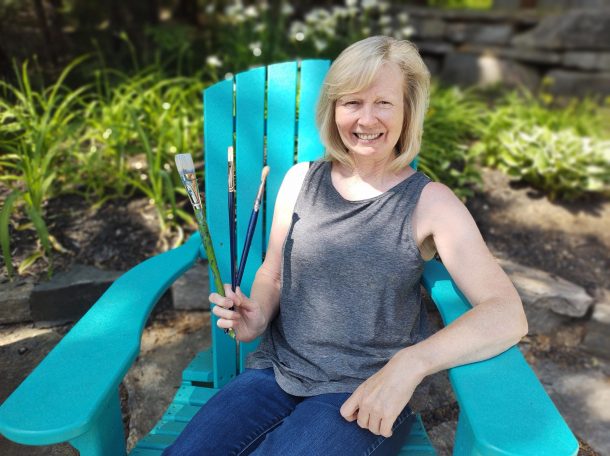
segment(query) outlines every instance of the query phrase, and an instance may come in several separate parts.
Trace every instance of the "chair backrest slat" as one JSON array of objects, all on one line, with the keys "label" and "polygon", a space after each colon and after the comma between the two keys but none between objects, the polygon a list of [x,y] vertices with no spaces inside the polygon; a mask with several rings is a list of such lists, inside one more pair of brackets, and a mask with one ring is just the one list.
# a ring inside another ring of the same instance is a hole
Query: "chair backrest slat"
[{"label": "chair backrest slat", "polygon": [[[264,165],[265,105],[265,95],[266,67],[261,67],[236,75],[236,154],[237,220],[236,224],[237,234],[237,268],[242,257],[244,244],[255,197],[259,186],[261,172]],[[255,274],[262,262],[263,252],[263,236],[264,232],[262,224],[258,219],[241,284],[242,291],[249,297]],[[250,352],[258,345],[258,341],[240,344],[238,370],[243,372],[246,353]],[[262,219],[262,209],[258,215]]]},{"label": "chair backrest slat", "polygon": [[[322,156],[323,150],[315,124],[315,109],[320,87],[331,62],[322,60],[306,60],[300,63],[288,62],[253,69],[238,74],[235,78],[217,83],[204,91],[204,139],[205,183],[207,218],[223,283],[230,283],[230,254],[227,194],[227,146],[235,145],[236,162],[237,234],[237,255],[241,258],[254,199],[259,186],[262,167],[266,164],[272,168],[268,178],[264,203],[259,216],[242,281],[242,290],[249,295],[255,274],[262,262],[271,225],[276,196],[286,171],[297,161],[314,160]],[[215,387],[221,387],[245,367],[245,357],[258,345],[258,341],[240,344],[238,357],[235,343],[216,326],[216,317],[212,316],[212,338]]]},{"label": "chair backrest slat", "polygon": [[299,162],[315,160],[321,156],[323,151],[323,147],[320,141],[315,122],[315,111],[321,85],[330,65],[329,60],[306,60],[301,63],[301,75],[299,89],[299,105],[298,110],[299,114],[298,123],[298,154],[297,161]]},{"label": "chair backrest slat", "polygon": [[[204,91],[204,158],[205,180],[205,201],[208,224],[221,276],[225,282],[230,278],[230,266],[229,229],[227,210],[227,146],[233,144],[234,119],[233,114],[233,99],[234,89],[232,80],[226,80],[216,84]],[[221,387],[233,378],[236,374],[235,342],[217,329],[216,322],[217,318],[212,315],[212,328],[211,335],[213,348],[214,378],[214,387]],[[214,281],[210,279],[210,289],[215,292]]]},{"label": "chair backrest slat", "polygon": [[267,140],[267,164],[271,169],[267,182],[265,199],[266,203],[265,210],[265,239],[269,238],[276,196],[285,174],[295,161],[294,151],[295,145],[296,123],[297,67],[296,61],[272,65],[268,67]]}]

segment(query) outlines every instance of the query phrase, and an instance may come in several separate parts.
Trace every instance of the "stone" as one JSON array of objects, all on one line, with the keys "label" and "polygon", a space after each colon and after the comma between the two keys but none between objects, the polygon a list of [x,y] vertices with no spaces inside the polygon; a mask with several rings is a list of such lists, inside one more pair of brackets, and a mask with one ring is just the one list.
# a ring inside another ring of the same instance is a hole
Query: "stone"
[{"label": "stone", "polygon": [[594,307],[591,319],[587,324],[586,333],[583,342],[583,348],[589,352],[610,360],[610,290],[603,290],[600,294],[600,298]]},{"label": "stone", "polygon": [[585,70],[593,70],[610,71],[610,52],[576,52],[572,51],[564,53],[563,64],[567,67],[572,67]]},{"label": "stone", "polygon": [[22,282],[12,282],[0,283],[0,324],[15,323],[31,321],[29,302],[30,296],[34,287],[32,283],[20,281]]},{"label": "stone", "polygon": [[460,47],[460,51],[469,53],[484,54],[484,53],[506,59],[531,63],[536,64],[554,65],[563,63],[563,55],[557,52],[543,51],[526,48],[516,48],[493,46],[487,46],[479,44],[475,44],[467,43]]},{"label": "stone", "polygon": [[53,325],[78,320],[99,298],[116,279],[120,276],[121,272],[111,271],[104,271],[91,266],[75,265],[70,271],[56,273],[50,281],[41,283],[34,287],[30,297],[30,308],[31,318],[40,326]]},{"label": "stone", "polygon": [[610,424],[610,382],[602,370],[583,367],[571,367],[561,366],[548,359],[539,359],[532,367],[539,378],[543,379],[542,384],[571,430],[600,455],[610,455],[610,434],[607,429]]},{"label": "stone", "polygon": [[445,54],[453,52],[454,48],[452,45],[441,41],[417,41],[416,45],[419,51],[423,54]]},{"label": "stone", "polygon": [[453,453],[453,449],[457,425],[457,421],[448,421],[438,425],[428,431],[428,436],[433,446],[437,453],[437,456],[451,456]]},{"label": "stone", "polygon": [[541,270],[520,265],[509,260],[498,258],[498,262],[508,275],[518,291],[523,303],[529,326],[529,334],[549,334],[573,318],[581,318],[585,316],[593,303],[594,299],[586,293],[584,289],[562,278],[553,275]]},{"label": "stone", "polygon": [[480,44],[503,45],[508,44],[513,34],[513,29],[511,25],[505,24],[492,25],[488,24],[466,23],[454,23],[448,25],[445,34],[449,40],[458,43],[466,42]]},{"label": "stone", "polygon": [[541,270],[521,265],[506,259],[498,259],[499,263],[512,280],[522,299],[524,304],[548,309],[557,314],[564,316],[576,318],[584,317],[594,301],[593,297],[589,296],[583,288],[562,278]]},{"label": "stone", "polygon": [[504,10],[519,10],[521,7],[522,0],[494,0],[492,3],[492,7],[493,9]]},{"label": "stone", "polygon": [[470,53],[456,52],[446,55],[441,73],[441,79],[445,82],[462,86],[476,85],[481,86],[488,86],[500,84],[510,87],[518,87],[523,86],[535,91],[539,84],[539,77],[536,71],[514,61],[500,59],[489,53],[478,55]]},{"label": "stone", "polygon": [[194,267],[190,269],[174,283],[171,289],[173,306],[176,310],[210,310],[210,304],[208,299],[209,293],[209,275],[207,262],[203,263],[197,263]]},{"label": "stone", "polygon": [[431,56],[425,56],[424,55],[423,60],[431,75],[436,75],[440,73],[441,64],[439,59]]},{"label": "stone", "polygon": [[516,36],[511,41],[513,45],[531,48],[560,50],[565,49],[569,50],[580,49],[593,50],[610,49],[610,10],[606,9],[595,10],[571,10],[562,14],[547,16],[532,30]]},{"label": "stone", "polygon": [[603,97],[610,95],[610,72],[591,73],[562,70],[551,70],[545,75],[544,80],[548,85],[548,89],[551,94],[561,96],[577,96],[581,97],[589,95],[596,97],[602,96]]},{"label": "stone", "polygon": [[446,25],[444,21],[436,18],[412,18],[410,22],[414,29],[414,38],[423,39],[442,39],[445,33],[445,29]]},{"label": "stone", "polygon": [[563,10],[572,8],[583,9],[600,9],[608,6],[607,0],[537,0],[536,6],[540,9],[549,10]]}]

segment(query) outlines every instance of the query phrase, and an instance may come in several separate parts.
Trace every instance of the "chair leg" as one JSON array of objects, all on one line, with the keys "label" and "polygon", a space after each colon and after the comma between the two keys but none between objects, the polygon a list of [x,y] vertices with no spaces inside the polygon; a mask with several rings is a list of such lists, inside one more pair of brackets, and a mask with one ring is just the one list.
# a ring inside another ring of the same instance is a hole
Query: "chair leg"
[{"label": "chair leg", "polygon": [[123,429],[119,395],[117,391],[111,395],[92,428],[82,435],[70,441],[70,444],[79,450],[81,456],[106,456],[111,455],[122,456],[126,456],[126,446],[124,433]]},{"label": "chair leg", "polygon": [[459,414],[454,444],[453,456],[470,456],[474,454],[474,436],[470,425],[466,417],[461,410]]}]

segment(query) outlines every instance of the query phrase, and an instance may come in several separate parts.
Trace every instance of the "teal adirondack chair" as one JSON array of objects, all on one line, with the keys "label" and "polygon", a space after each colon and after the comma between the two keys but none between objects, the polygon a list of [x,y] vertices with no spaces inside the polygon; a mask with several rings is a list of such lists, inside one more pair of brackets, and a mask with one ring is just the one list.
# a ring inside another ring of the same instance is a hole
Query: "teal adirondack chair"
[{"label": "teal adirondack chair", "polygon": [[[168,287],[200,258],[206,258],[196,233],[182,246],[149,259],[122,275],[0,407],[0,433],[19,444],[45,445],[68,441],[85,456],[117,456],[126,454],[119,401],[119,384],[138,354],[142,331],[152,308]],[[235,141],[237,160],[238,246],[243,245],[252,203],[264,162],[271,167],[266,194],[266,218],[258,224],[242,283],[245,292],[249,293],[255,272],[261,263],[269,233],[275,198],[283,175],[295,161],[315,160],[324,153],[314,124],[314,109],[320,85],[329,66],[329,61],[309,60],[277,64],[250,70],[208,88],[204,93],[205,187],[208,220],[222,276],[227,280],[230,275],[226,191],[226,147]],[[578,443],[516,346],[507,351],[489,360],[453,368],[448,373],[460,407],[454,455],[576,455]],[[199,353],[184,372],[182,384],[165,414],[149,435],[141,440],[130,455],[137,456],[160,455],[162,450],[173,441],[200,406],[243,369],[246,355],[255,348],[256,342],[240,344],[237,354],[235,342],[216,327],[213,315],[211,349]],[[425,265],[423,284],[439,309],[446,325],[471,308],[440,262],[433,260]],[[419,416],[401,455],[435,455]]]}]

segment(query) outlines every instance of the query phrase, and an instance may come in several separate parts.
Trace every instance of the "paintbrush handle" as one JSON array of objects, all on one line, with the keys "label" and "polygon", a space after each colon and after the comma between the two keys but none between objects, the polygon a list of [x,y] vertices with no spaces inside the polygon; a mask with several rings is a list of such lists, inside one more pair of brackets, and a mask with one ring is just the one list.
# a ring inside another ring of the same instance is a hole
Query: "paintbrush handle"
[{"label": "paintbrush handle", "polygon": [[240,286],[248,256],[252,240],[256,226],[258,217],[258,210],[253,210],[250,218],[248,227],[247,234],[238,271],[236,283],[237,286]]},{"label": "paintbrush handle", "polygon": [[[194,208],[195,216],[197,220],[198,228],[206,254],[208,260],[208,264],[212,272],[215,287],[218,294],[225,297],[224,288],[221,278],[211,238],[205,218],[205,210],[203,204],[200,208]],[[235,333],[232,329],[230,330],[225,329],[225,334],[229,335],[233,338],[235,338]]]},{"label": "paintbrush handle", "polygon": [[229,218],[230,244],[230,253],[231,257],[230,261],[231,271],[231,281],[232,291],[235,292],[237,284],[236,283],[236,260],[237,256],[236,251],[236,238],[235,215],[235,203],[234,192],[229,192],[228,196]]}]

